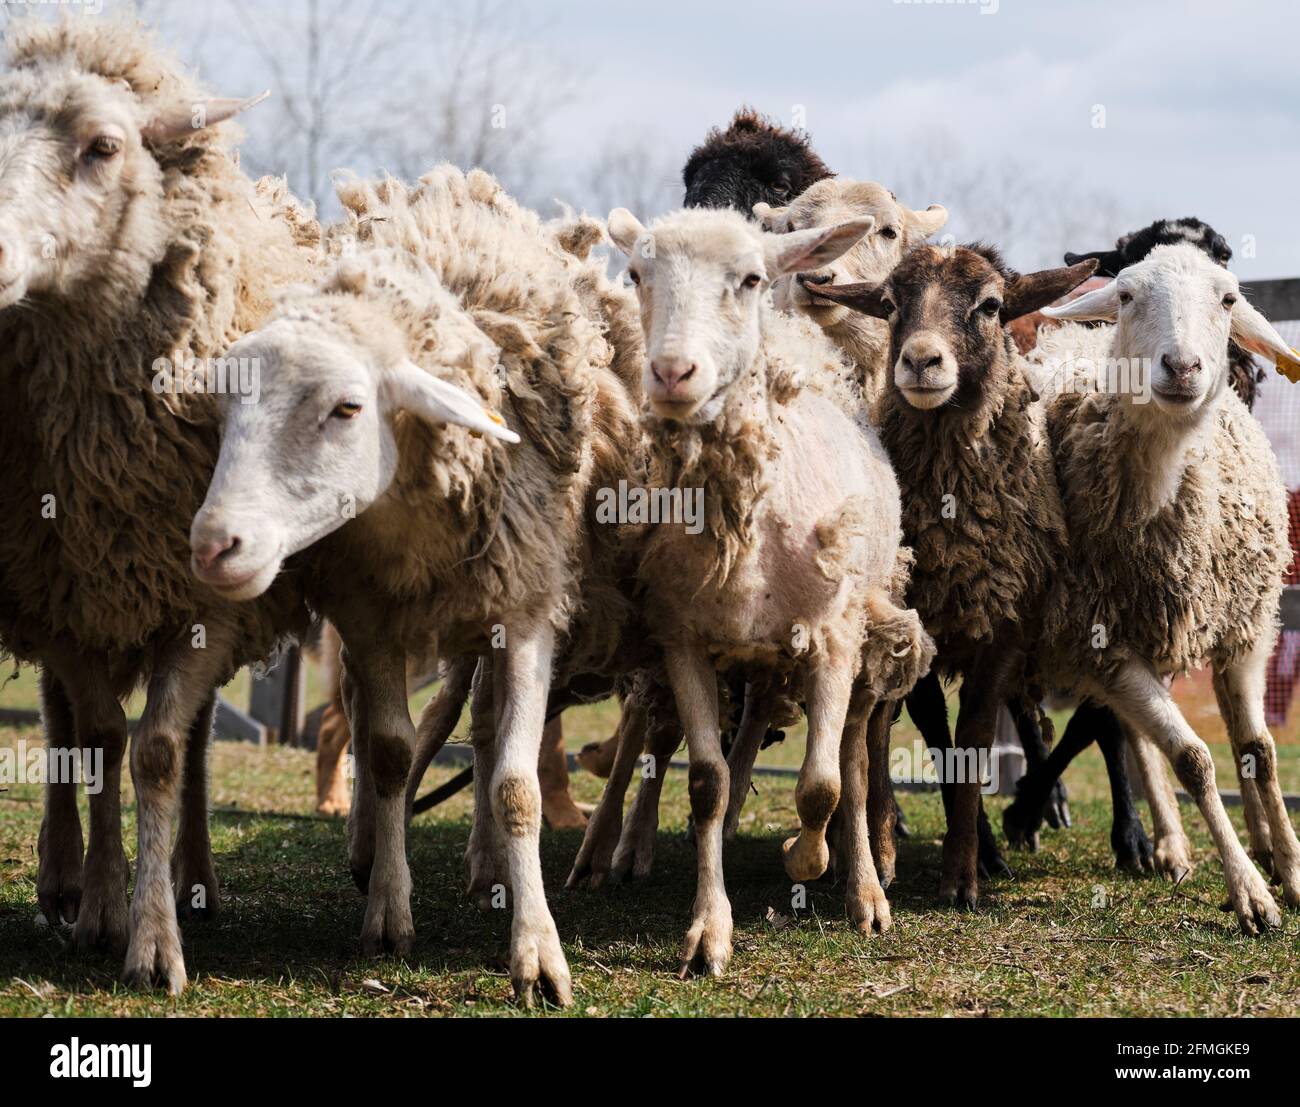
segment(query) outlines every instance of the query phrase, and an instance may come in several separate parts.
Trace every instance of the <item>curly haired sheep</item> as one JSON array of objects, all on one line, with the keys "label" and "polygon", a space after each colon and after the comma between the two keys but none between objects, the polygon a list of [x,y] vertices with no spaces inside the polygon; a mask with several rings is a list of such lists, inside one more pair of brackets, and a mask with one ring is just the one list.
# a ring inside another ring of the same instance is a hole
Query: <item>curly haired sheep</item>
[{"label": "curly haired sheep", "polygon": [[[840,741],[865,653],[885,626],[901,640],[899,653],[913,660],[893,681],[913,682],[928,662],[928,645],[914,612],[901,612],[892,602],[900,551],[897,483],[858,401],[858,420],[847,414],[833,347],[807,322],[767,310],[764,291],[776,276],[829,263],[867,232],[864,220],[820,230],[773,236],[735,212],[686,210],[664,217],[647,230],[624,208],[609,217],[609,236],[629,259],[629,274],[638,291],[647,352],[642,376],[652,487],[704,490],[703,529],[692,535],[681,522],[658,526],[646,539],[641,561],[646,616],[665,653],[665,666],[686,733],[699,868],[694,914],[682,948],[681,970],[721,974],[731,955],[731,914],[722,874],[722,827],[730,781],[720,745],[717,668],[791,674],[801,685],[809,721],[808,745],[796,792],[800,832],[785,843],[785,867],[792,880],[814,879],[828,867],[827,825],[844,791],[843,851],[856,861],[846,893],[853,922],[861,929],[887,929],[891,917],[867,847],[865,742]],[[869,669],[861,675],[868,684],[881,678]]]},{"label": "curly haired sheep", "polygon": [[876,411],[881,436],[902,486],[904,536],[917,557],[908,598],[937,643],[939,672],[962,677],[956,744],[969,755],[955,785],[943,851],[940,894],[958,906],[975,907],[978,893],[978,818],[981,796],[975,756],[990,745],[1000,704],[1023,697],[1030,689],[1027,672],[1038,631],[1040,608],[1065,550],[1065,532],[1045,435],[1025,365],[1002,326],[1006,321],[1043,306],[1088,277],[1095,263],[1025,275],[1010,270],[992,248],[978,245],[947,251],[925,245],[909,253],[883,283],[819,287],[818,295],[889,321],[892,375]]},{"label": "curly haired sheep", "polygon": [[1281,923],[1269,886],[1250,862],[1224,810],[1209,749],[1186,722],[1160,678],[1209,662],[1219,705],[1232,742],[1254,858],[1280,882],[1287,905],[1300,907],[1300,849],[1277,782],[1275,749],[1263,712],[1264,671],[1274,639],[1288,547],[1285,490],[1264,433],[1229,386],[1229,340],[1294,372],[1300,357],[1241,296],[1237,279],[1191,244],[1157,246],[1142,262],[1123,268],[1113,283],[1046,313],[1054,319],[1113,321],[1113,328],[1063,327],[1040,340],[1039,356],[1052,373],[1049,427],[1071,540],[1064,571],[1047,615],[1042,664],[1051,681],[1109,705],[1128,725],[1160,746],[1204,816],[1222,859],[1230,902],[1243,932],[1256,933]]},{"label": "curly haired sheep", "polygon": [[[345,686],[359,763],[350,832],[350,861],[359,885],[369,889],[362,948],[408,950],[413,939],[404,835],[404,803],[414,730],[406,708],[405,655],[414,652],[451,658],[473,653],[481,658],[473,705],[478,787],[486,791],[513,892],[511,976],[519,996],[529,1002],[539,986],[561,1003],[572,999],[569,972],[543,890],[538,849],[540,814],[537,764],[558,638],[574,671],[591,672],[610,662],[628,606],[611,571],[584,579],[584,570],[612,553],[615,529],[589,527],[590,491],[634,458],[637,433],[630,397],[610,368],[617,358],[575,287],[586,266],[555,247],[533,214],[517,206],[488,174],[441,166],[410,188],[391,180],[346,183],[339,190],[357,247],[322,284],[285,296],[267,325],[231,350],[270,365],[259,405],[229,405],[219,465],[191,533],[197,574],[230,597],[251,598],[275,580],[287,558],[304,567],[309,597],[338,627],[345,644]],[[490,412],[504,408],[519,434],[506,430]]]},{"label": "curly haired sheep", "polygon": [[[221,409],[214,394],[185,387],[191,369],[261,322],[276,287],[309,276],[317,255],[318,226],[281,184],[254,185],[239,170],[226,120],[255,101],[211,100],[147,34],[127,21],[73,20],[12,24],[6,33],[10,68],[0,79],[0,375],[9,408],[0,447],[0,644],[11,656],[40,665],[46,735],[50,748],[104,747],[105,787],[90,799],[90,837],[85,862],[73,784],[49,784],[40,838],[38,899],[48,918],[75,916],[78,945],[127,944],[125,979],[143,985],[160,979],[175,993],[186,982],[174,895],[183,907],[215,909],[218,894],[207,835],[205,760],[216,691],[241,665],[268,655],[282,635],[304,631],[308,617],[292,580],[283,581],[254,606],[229,604],[189,575],[187,529],[217,456]],[[120,764],[128,736],[121,700],[142,684],[149,696],[130,751],[139,812],[136,887],[128,919],[120,815]],[[171,828],[183,782],[182,818],[171,863]]]}]

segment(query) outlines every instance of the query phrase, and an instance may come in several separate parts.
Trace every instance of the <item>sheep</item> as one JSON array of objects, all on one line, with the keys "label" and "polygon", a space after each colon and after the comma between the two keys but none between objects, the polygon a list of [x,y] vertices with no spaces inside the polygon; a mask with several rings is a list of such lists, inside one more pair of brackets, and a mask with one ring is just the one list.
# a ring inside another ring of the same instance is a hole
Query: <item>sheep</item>
[{"label": "sheep", "polygon": [[[267,325],[231,349],[272,366],[258,405],[228,405],[219,464],[191,532],[195,574],[232,598],[251,598],[276,578],[288,558],[314,606],[336,623],[345,645],[345,690],[357,753],[357,779],[350,825],[349,860],[358,883],[368,890],[362,949],[409,951],[413,938],[404,837],[405,796],[414,730],[406,708],[405,655],[479,656],[473,703],[477,793],[490,807],[515,906],[510,958],[512,983],[524,1003],[540,990],[562,1004],[572,1001],[570,974],[543,891],[538,846],[541,810],[536,767],[558,638],[573,671],[592,672],[610,663],[628,607],[604,561],[616,556],[616,528],[591,524],[589,493],[624,472],[636,455],[637,429],[630,398],[610,367],[617,360],[600,323],[583,309],[594,265],[564,254],[488,174],[441,165],[410,188],[394,180],[344,182],[339,191],[355,249],[319,284],[285,295]],[[492,849],[470,855],[490,866]],[[502,426],[502,407],[519,433]]]},{"label": "sheep", "polygon": [[[722,974],[731,956],[732,919],[722,873],[722,826],[729,784],[727,763],[721,753],[716,669],[741,668],[756,674],[787,673],[800,684],[809,720],[808,746],[795,794],[801,829],[782,846],[787,874],[798,882],[816,878],[830,861],[825,829],[844,789],[843,850],[850,862],[846,900],[853,923],[864,931],[888,929],[891,915],[867,848],[865,743],[842,739],[856,677],[871,687],[901,695],[927,665],[930,648],[914,612],[900,610],[892,601],[900,553],[897,484],[859,400],[857,420],[843,409],[854,405],[838,392],[835,351],[808,322],[775,313],[766,305],[765,287],[782,274],[828,263],[863,236],[870,224],[859,219],[831,228],[773,236],[734,211],[688,209],[663,217],[647,229],[626,209],[614,209],[607,222],[611,239],[627,257],[629,277],[637,287],[646,346],[642,380],[652,488],[705,489],[703,532],[693,536],[681,522],[654,527],[642,550],[639,574],[645,588],[645,615],[659,644],[688,744],[690,793],[698,858],[697,897],[681,955],[681,973]],[[861,662],[882,637],[911,662],[887,679]]]},{"label": "sheep", "polygon": [[1224,810],[1209,749],[1183,718],[1161,677],[1208,662],[1236,761],[1254,859],[1281,882],[1286,905],[1300,907],[1300,849],[1277,782],[1274,745],[1263,712],[1264,671],[1275,637],[1284,568],[1289,560],[1285,491],[1266,437],[1229,385],[1229,340],[1295,374],[1300,357],[1241,295],[1237,279],[1192,244],[1160,245],[1105,287],[1046,313],[1057,320],[1099,320],[1116,324],[1105,328],[1063,327],[1040,337],[1039,358],[1052,371],[1048,425],[1071,540],[1064,570],[1047,609],[1041,665],[1053,683],[1102,702],[1161,749],[1202,812],[1222,860],[1231,905],[1242,931],[1252,935],[1280,924],[1280,915],[1267,883],[1248,858]]},{"label": "sheep", "polygon": [[773,286],[774,301],[782,310],[802,312],[818,324],[855,366],[860,384],[870,403],[883,391],[888,349],[888,327],[880,321],[815,297],[809,289],[819,285],[883,281],[904,254],[941,229],[949,217],[945,208],[935,203],[919,213],[900,203],[894,194],[878,183],[835,177],[815,183],[785,207],[777,208],[761,202],[752,209],[766,229],[777,232],[827,226],[852,218],[872,218],[873,229],[849,251],[824,269],[784,277]]},{"label": "sheep", "polygon": [[[1028,668],[1037,638],[1040,608],[1066,546],[1066,536],[1041,417],[1025,366],[1002,324],[1048,303],[1089,276],[1096,262],[1021,276],[1006,266],[994,249],[978,244],[949,251],[926,245],[909,252],[884,282],[819,287],[817,295],[889,321],[892,374],[875,411],[881,435],[902,487],[904,539],[917,557],[908,598],[937,644],[939,672],[962,677],[956,744],[976,757],[991,745],[998,705],[1011,700],[1035,701]],[[954,905],[974,909],[978,898],[979,778],[970,759],[955,784],[942,860],[940,895]]]},{"label": "sheep", "polygon": [[[175,387],[197,379],[190,371],[261,321],[278,286],[307,278],[317,262],[319,227],[280,181],[255,185],[239,171],[229,119],[257,101],[211,99],[146,32],[124,21],[66,19],[10,25],[6,33],[10,69],[0,79],[0,379],[10,404],[0,445],[0,514],[0,650],[40,667],[46,741],[52,749],[103,746],[106,786],[90,799],[90,838],[84,860],[74,784],[50,783],[39,841],[38,902],[48,919],[74,918],[77,946],[126,946],[126,982],[180,991],[186,982],[176,911],[213,912],[219,902],[206,818],[206,755],[216,691],[241,665],[269,656],[280,639],[306,631],[307,613],[295,583],[286,578],[255,605],[229,604],[189,575],[186,530],[217,456],[220,408],[211,390]],[[149,696],[130,748],[139,815],[136,889],[128,913],[120,818],[120,766],[127,739],[122,698],[143,684]],[[168,857],[179,793],[181,818],[174,854]]]},{"label": "sheep", "polygon": [[790,201],[817,181],[834,174],[811,148],[806,133],[783,127],[753,109],[741,107],[725,130],[712,128],[702,143],[693,149],[683,168],[684,207],[730,208],[748,215],[756,203],[782,204]]}]

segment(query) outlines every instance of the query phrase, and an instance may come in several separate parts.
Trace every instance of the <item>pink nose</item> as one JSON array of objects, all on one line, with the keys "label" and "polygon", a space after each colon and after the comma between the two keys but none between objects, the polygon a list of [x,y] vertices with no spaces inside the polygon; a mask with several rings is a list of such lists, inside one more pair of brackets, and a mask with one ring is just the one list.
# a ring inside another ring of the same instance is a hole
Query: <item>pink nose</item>
[{"label": "pink nose", "polygon": [[237,550],[240,544],[240,539],[236,536],[231,536],[223,540],[214,540],[192,550],[193,557],[197,565],[204,570],[210,569],[220,560]]},{"label": "pink nose", "polygon": [[690,379],[697,369],[697,364],[682,357],[664,357],[652,360],[651,365],[652,376],[670,393],[680,384]]}]

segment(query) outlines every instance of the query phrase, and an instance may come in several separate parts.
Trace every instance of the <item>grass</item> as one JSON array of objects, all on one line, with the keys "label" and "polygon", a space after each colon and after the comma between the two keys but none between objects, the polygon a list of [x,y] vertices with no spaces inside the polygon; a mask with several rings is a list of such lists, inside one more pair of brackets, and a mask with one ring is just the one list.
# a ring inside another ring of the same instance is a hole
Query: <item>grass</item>
[{"label": "grass", "polygon": [[[683,773],[668,778],[654,872],[644,883],[596,892],[563,890],[563,882],[580,840],[577,832],[543,832],[542,857],[548,893],[575,980],[575,1014],[602,1015],[1300,1015],[1300,917],[1288,912],[1281,932],[1254,941],[1238,935],[1232,916],[1221,912],[1222,876],[1198,814],[1183,808],[1199,868],[1181,887],[1115,872],[1108,844],[1110,815],[1102,759],[1091,749],[1069,771],[1074,828],[1045,832],[1039,853],[1011,855],[1016,878],[986,884],[979,912],[961,915],[935,902],[943,812],[935,794],[904,794],[901,801],[915,836],[901,843],[897,882],[889,892],[896,926],[887,936],[859,936],[846,928],[840,890],[826,879],[807,888],[807,905],[797,910],[779,860],[779,844],[796,821],[790,781],[761,777],[725,858],[736,927],[733,963],[723,980],[676,980],[677,946],[688,922],[694,882],[694,851],[682,836],[688,808]],[[516,1015],[505,965],[510,919],[505,910],[480,914],[463,897],[462,859],[471,814],[467,793],[415,821],[409,836],[418,948],[407,960],[364,960],[357,950],[363,903],[347,875],[342,824],[312,817],[314,756],[301,751],[218,743],[213,756],[213,843],[223,887],[223,914],[215,921],[183,924],[190,987],[180,999],[126,992],[117,982],[117,956],[76,954],[62,929],[34,925],[39,786],[19,784],[0,794],[0,1015]],[[602,704],[565,715],[571,745],[608,734],[614,709]],[[1300,791],[1300,746],[1291,735],[1278,751],[1284,787]],[[766,763],[797,763],[802,738],[798,732],[763,756]],[[40,737],[33,728],[0,728],[0,747]],[[576,773],[574,795],[594,803],[601,782]],[[127,853],[134,854],[134,809],[128,784],[124,794]],[[1226,745],[1214,744],[1221,772],[1231,773]],[[988,799],[995,828],[1004,800]],[[906,725],[896,741],[911,743]]]}]

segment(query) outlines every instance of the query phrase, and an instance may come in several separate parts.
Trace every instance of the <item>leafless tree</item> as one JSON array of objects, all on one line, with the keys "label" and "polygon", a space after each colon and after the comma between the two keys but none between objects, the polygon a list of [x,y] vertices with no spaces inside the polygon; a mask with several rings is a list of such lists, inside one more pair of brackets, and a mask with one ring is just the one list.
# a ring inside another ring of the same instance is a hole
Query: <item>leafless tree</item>
[{"label": "leafless tree", "polygon": [[576,184],[575,199],[594,214],[604,217],[614,206],[626,207],[643,220],[680,207],[683,199],[683,186],[680,174],[685,155],[650,134],[630,139],[610,139],[598,145],[596,154]]}]

